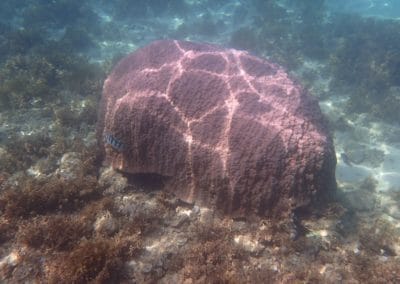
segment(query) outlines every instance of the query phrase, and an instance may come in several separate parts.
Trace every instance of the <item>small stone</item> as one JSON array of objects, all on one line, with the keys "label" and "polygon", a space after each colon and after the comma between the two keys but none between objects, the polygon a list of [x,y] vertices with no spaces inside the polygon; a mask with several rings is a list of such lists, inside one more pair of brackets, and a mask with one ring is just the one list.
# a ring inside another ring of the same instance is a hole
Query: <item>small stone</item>
[{"label": "small stone", "polygon": [[100,175],[99,182],[100,185],[106,188],[105,191],[106,194],[112,194],[119,193],[123,192],[126,187],[128,186],[128,182],[126,178],[119,173],[115,171],[110,167],[103,170]]},{"label": "small stone", "polygon": [[246,228],[247,225],[246,222],[242,221],[235,221],[234,223],[233,221],[232,228],[232,229],[237,231],[241,231]]},{"label": "small stone", "polygon": [[200,207],[196,205],[194,207],[193,205],[192,212],[193,215],[198,215],[200,212]]},{"label": "small stone", "polygon": [[[162,284],[179,283],[185,283],[183,274],[179,273],[167,273],[163,278],[158,281],[158,283]],[[187,284],[189,284],[188,282]]]},{"label": "small stone", "polygon": [[59,167],[56,172],[56,174],[58,174],[67,180],[72,180],[80,178],[82,178],[84,174],[84,167],[83,162],[79,153],[75,152],[68,152],[63,155],[60,161],[60,163]]},{"label": "small stone", "polygon": [[209,225],[213,224],[214,220],[214,212],[211,210],[207,208],[201,208],[200,211],[200,222],[204,224],[209,224]]},{"label": "small stone", "polygon": [[176,213],[179,215],[185,215],[189,217],[191,216],[192,212],[192,210],[182,207],[178,206],[176,209]]},{"label": "small stone", "polygon": [[190,222],[189,221],[189,216],[187,215],[180,215],[176,217],[171,221],[170,225],[175,228],[179,228],[180,227],[186,223]]},{"label": "small stone", "polygon": [[377,201],[375,195],[368,192],[364,190],[354,190],[356,191],[345,192],[344,195],[344,202],[348,204],[352,209],[359,211],[370,211],[374,209]]},{"label": "small stone", "polygon": [[2,268],[4,266],[8,265],[13,267],[17,265],[21,259],[20,258],[19,254],[16,252],[11,252],[10,254],[4,257],[0,260],[0,268]]},{"label": "small stone", "polygon": [[365,155],[365,151],[362,147],[361,149],[357,149],[349,151],[346,152],[346,154],[349,158],[350,162],[356,164],[360,164],[364,161],[366,154]]},{"label": "small stone", "polygon": [[188,240],[186,237],[181,237],[182,238],[178,238],[176,241],[176,243],[178,246],[182,246],[186,244]]},{"label": "small stone", "polygon": [[320,273],[323,277],[325,283],[342,283],[343,279],[339,269],[334,265],[330,264],[325,264],[322,269],[321,267]]},{"label": "small stone", "polygon": [[264,249],[264,248],[258,241],[253,239],[251,236],[247,235],[238,235],[234,237],[234,243],[240,246],[245,250],[249,252],[254,255],[259,255]]},{"label": "small stone", "polygon": [[152,270],[153,266],[151,264],[147,263],[145,264],[143,264],[141,268],[141,271],[146,274],[150,273]]},{"label": "small stone", "polygon": [[113,234],[116,231],[117,227],[116,220],[114,219],[109,211],[107,211],[100,214],[99,215],[96,220],[94,224],[94,228],[97,233],[105,233],[109,235]]}]

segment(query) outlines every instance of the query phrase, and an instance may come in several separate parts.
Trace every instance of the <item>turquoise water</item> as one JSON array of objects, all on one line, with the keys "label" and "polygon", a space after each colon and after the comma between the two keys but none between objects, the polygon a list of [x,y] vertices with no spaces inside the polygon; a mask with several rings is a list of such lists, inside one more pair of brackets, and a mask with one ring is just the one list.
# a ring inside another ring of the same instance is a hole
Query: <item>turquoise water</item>
[{"label": "turquoise water", "polygon": [[[1,280],[7,282],[58,282],[62,273],[65,283],[96,281],[116,282],[213,283],[225,282],[232,283],[289,283],[305,282],[326,283],[400,283],[400,1],[356,0],[280,0],[220,1],[206,0],[70,1],[18,0],[0,2],[0,249]],[[119,174],[102,169],[97,146],[96,133],[97,111],[104,80],[119,59],[142,46],[159,39],[176,39],[210,43],[246,51],[279,64],[313,96],[317,98],[333,134],[337,160],[336,175],[338,186],[337,200],[325,212],[296,221],[271,225],[268,220],[256,225],[248,221],[219,218],[209,221],[206,209],[188,208],[157,193],[138,190]],[[94,252],[94,256],[86,262],[80,260]]]},{"label": "turquoise water", "polygon": [[395,0],[390,1],[370,0],[356,0],[352,1],[327,1],[328,8],[336,12],[345,12],[358,14],[362,16],[369,16],[381,18],[387,18],[398,19],[400,16],[399,12],[400,8],[400,3]]}]

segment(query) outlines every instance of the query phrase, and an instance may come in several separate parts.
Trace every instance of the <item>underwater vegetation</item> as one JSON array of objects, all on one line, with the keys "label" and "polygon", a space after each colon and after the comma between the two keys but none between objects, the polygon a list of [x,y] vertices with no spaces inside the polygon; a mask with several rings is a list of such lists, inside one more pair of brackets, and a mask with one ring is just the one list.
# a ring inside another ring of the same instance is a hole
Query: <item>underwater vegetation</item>
[{"label": "underwater vegetation", "polygon": [[[244,48],[248,47],[246,41],[248,40],[255,45],[250,50],[268,57],[285,67],[293,69],[301,63],[298,61],[299,55],[298,47],[292,37],[293,23],[287,10],[280,6],[274,1],[255,1],[254,5],[256,9],[263,12],[254,17],[250,30],[243,28],[232,33],[231,40],[233,47],[240,48]],[[253,39],[257,39],[257,41],[250,41]],[[247,37],[244,33],[248,33]]]},{"label": "underwater vegetation", "polygon": [[295,25],[293,34],[297,35],[297,40],[302,53],[305,56],[311,59],[324,59],[327,55],[327,40],[324,36],[325,32],[324,18],[326,17],[325,0],[320,0],[308,1],[294,1],[294,9],[299,11],[301,24]]},{"label": "underwater vegetation", "polygon": [[23,22],[23,27],[28,28],[47,30],[56,29],[68,26],[89,26],[87,27],[95,26],[97,22],[97,14],[95,14],[87,3],[77,0],[59,0],[55,1],[30,1],[26,4],[22,14]]},{"label": "underwater vegetation", "polygon": [[[345,111],[349,113],[369,113],[380,119],[395,123],[400,120],[400,23],[395,21],[327,13],[324,1],[295,0],[277,1],[256,0],[247,2],[246,9],[233,13],[239,27],[231,34],[226,34],[232,27],[215,17],[212,10],[224,7],[227,1],[142,0],[138,1],[16,0],[0,2],[0,283],[122,283],[142,282],[189,283],[197,282],[220,283],[261,283],[268,279],[272,282],[300,283],[400,283],[399,228],[375,211],[358,211],[345,202],[331,204],[326,210],[293,223],[264,220],[254,221],[222,218],[195,206],[184,204],[163,192],[128,183],[125,177],[112,171],[107,178],[101,166],[94,132],[103,81],[118,58],[102,58],[104,63],[96,63],[103,54],[99,51],[102,43],[127,41],[135,46],[143,45],[149,37],[175,36],[182,39],[187,37],[217,40],[226,37],[224,45],[246,50],[274,61],[295,73],[307,62],[314,60],[326,64],[326,68],[313,70],[299,77],[303,81],[311,84],[321,76],[331,79],[329,86],[333,92],[350,96]],[[146,21],[156,22],[158,16],[173,16],[182,20],[174,31],[162,26],[154,34]],[[193,3],[203,10],[195,17],[190,13]],[[365,191],[376,197],[375,186],[370,182]],[[390,197],[399,204],[400,193],[393,190]],[[109,13],[104,15],[97,13],[100,5]],[[124,56],[127,50],[120,48],[118,56]],[[243,20],[250,15],[252,25]]]},{"label": "underwater vegetation", "polygon": [[[138,0],[133,2],[128,0],[119,0],[113,2],[112,7],[109,7],[112,11],[113,16],[117,18],[122,18],[133,17],[142,18],[150,16],[159,16],[164,14],[168,14],[179,15],[183,16],[187,8],[186,1],[180,0]],[[103,1],[106,6],[108,1]]]},{"label": "underwater vegetation", "polygon": [[72,54],[55,50],[46,55],[35,54],[30,56],[16,55],[8,58],[0,68],[0,110],[26,108],[33,104],[39,105],[64,99],[61,94],[68,92],[82,96],[97,95],[100,93],[102,83],[104,76],[102,69],[96,64],[89,63],[86,59]]},{"label": "underwater vegetation", "polygon": [[258,49],[257,46],[258,38],[257,40],[257,35],[253,29],[251,28],[246,27],[242,27],[242,28],[236,30],[231,36],[230,41],[230,45],[231,45],[236,48],[242,50],[247,50],[256,53]]},{"label": "underwater vegetation", "polygon": [[[318,235],[301,233],[294,241],[291,236],[293,225],[285,222],[275,223],[263,220],[259,223],[251,223],[239,221],[211,219],[203,214],[181,219],[174,219],[174,214],[179,208],[179,203],[162,193],[157,193],[151,203],[155,201],[155,206],[140,213],[123,213],[117,198],[104,195],[104,189],[93,183],[94,179],[87,184],[91,188],[86,195],[63,194],[51,187],[42,188],[37,184],[20,192],[21,199],[29,199],[33,196],[27,192],[38,190],[43,194],[58,196],[58,204],[67,204],[59,209],[53,207],[37,209],[31,206],[24,207],[28,202],[19,203],[20,209],[16,213],[0,217],[0,236],[3,246],[12,240],[24,253],[19,256],[21,263],[17,266],[9,265],[2,268],[1,275],[2,279],[12,279],[17,282],[32,279],[49,283],[95,283],[133,281],[129,276],[134,269],[135,280],[141,282],[156,282],[166,277],[167,281],[183,282],[185,278],[197,282],[245,282],[258,283],[267,277],[272,281],[299,281],[334,282],[339,280],[378,281],[390,280],[395,281],[399,280],[396,270],[398,263],[391,258],[377,266],[373,260],[383,254],[379,248],[383,248],[386,254],[392,255],[390,247],[394,239],[395,228],[389,223],[379,220],[372,224],[361,224],[360,247],[361,254],[352,253],[350,248],[346,248],[346,254],[337,254],[343,241],[341,235],[337,234],[327,239]],[[186,235],[185,246],[176,245],[177,239],[165,244],[172,248],[159,255],[148,264],[141,264],[149,254],[145,245],[145,239],[163,239],[163,230],[169,231],[168,224],[173,230]],[[342,217],[346,210],[338,208],[330,208],[322,215],[322,219],[334,221]],[[0,211],[4,209],[5,202],[10,200],[10,195],[1,193]],[[66,192],[76,192],[75,188],[57,180]],[[129,205],[130,210],[136,208],[140,210],[141,205],[133,203]],[[330,273],[321,275],[320,271],[325,265]],[[43,265],[36,266],[40,258]],[[347,268],[337,265],[347,263]],[[307,232],[317,228],[307,228]]]},{"label": "underwater vegetation", "polygon": [[314,59],[324,59],[327,55],[325,32],[326,25],[323,20],[326,15],[324,1],[293,1],[289,3],[291,11],[280,5],[275,1],[261,1],[255,0],[253,5],[258,11],[262,11],[253,17],[253,24],[248,27],[242,27],[232,33],[230,42],[232,46],[236,48],[249,50],[258,54],[262,54],[291,70],[294,70],[300,66],[305,58]]},{"label": "underwater vegetation", "polygon": [[398,32],[400,25],[398,22],[389,20],[380,20],[369,18],[366,19],[354,16],[350,17],[343,16],[336,20],[336,26],[333,26],[333,36],[338,39],[336,47],[329,57],[329,65],[334,79],[331,85],[334,87],[352,86],[352,94],[348,106],[348,112],[368,112],[373,114],[377,117],[390,122],[398,121],[400,118],[398,110],[400,106],[398,87],[400,83],[400,35]]},{"label": "underwater vegetation", "polygon": [[352,113],[371,113],[377,118],[390,122],[396,122],[400,119],[398,110],[400,106],[399,94],[400,78],[400,36],[398,32],[400,25],[399,21],[367,18],[355,15],[343,14],[331,14],[328,22],[324,1],[291,1],[290,4],[293,9],[290,13],[274,1],[254,1],[257,9],[264,12],[254,17],[251,27],[240,28],[232,33],[230,43],[234,48],[245,49],[266,56],[289,69],[295,71],[302,66],[303,61],[308,59],[326,62],[328,67],[323,76],[331,78],[330,89],[351,95],[345,112]]},{"label": "underwater vegetation", "polygon": [[30,58],[20,56],[16,56],[7,60],[0,71],[1,73],[1,85],[0,89],[1,103],[2,103],[1,107],[3,110],[11,108],[19,108],[31,104],[35,98],[41,98],[45,99],[51,95],[53,90],[52,87],[56,84],[57,76],[56,68],[44,58]]},{"label": "underwater vegetation", "polygon": [[[25,252],[22,256],[22,264],[16,268],[8,267],[10,271],[3,271],[2,279],[12,274],[16,281],[23,281],[27,277],[41,279],[49,283],[81,283],[91,281],[103,282],[108,281],[115,281],[122,277],[123,260],[136,254],[140,248],[141,239],[138,235],[142,224],[137,220],[131,225],[127,224],[123,227],[111,231],[96,229],[92,224],[104,212],[113,212],[108,214],[117,214],[113,206],[113,200],[108,197],[101,197],[101,188],[95,184],[96,178],[88,179],[87,175],[84,180],[77,180],[72,183],[60,180],[47,180],[40,184],[32,180],[26,180],[27,184],[21,185],[19,190],[7,189],[0,194],[0,209],[5,215],[1,218],[0,237],[2,243],[15,239],[17,244],[24,247]],[[46,261],[43,268],[34,265],[37,260],[35,256],[40,254]],[[29,270],[30,265],[36,267],[34,270]],[[68,212],[74,214],[64,215]]]},{"label": "underwater vegetation", "polygon": [[[4,110],[43,106],[43,104],[65,100],[65,93],[70,93],[79,96],[99,96],[105,71],[99,64],[91,63],[83,53],[96,46],[93,40],[94,35],[100,36],[100,27],[92,10],[86,5],[82,5],[81,1],[20,1],[25,8],[17,13],[23,20],[20,27],[16,28],[6,23],[0,25],[1,34],[0,55],[0,110]],[[15,6],[3,8],[12,11]]]}]

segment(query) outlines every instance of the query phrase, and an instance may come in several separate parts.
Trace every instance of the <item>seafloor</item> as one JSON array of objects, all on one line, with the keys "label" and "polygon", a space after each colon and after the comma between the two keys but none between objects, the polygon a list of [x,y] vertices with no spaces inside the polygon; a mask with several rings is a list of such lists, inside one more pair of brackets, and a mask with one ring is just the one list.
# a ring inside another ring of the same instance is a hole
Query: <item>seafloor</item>
[{"label": "seafloor", "polygon": [[[276,1],[155,0],[139,1],[16,0],[0,1],[0,280],[5,283],[346,283],[400,283],[400,9],[395,1],[338,1],[337,5],[320,0]],[[101,165],[95,135],[97,108],[104,79],[118,58],[160,37],[210,42],[249,51],[281,64],[317,98],[334,134],[338,162],[337,169],[338,197],[318,214],[303,216],[297,221],[247,220],[219,216],[209,209],[183,203],[159,190],[153,183],[139,183]]]}]

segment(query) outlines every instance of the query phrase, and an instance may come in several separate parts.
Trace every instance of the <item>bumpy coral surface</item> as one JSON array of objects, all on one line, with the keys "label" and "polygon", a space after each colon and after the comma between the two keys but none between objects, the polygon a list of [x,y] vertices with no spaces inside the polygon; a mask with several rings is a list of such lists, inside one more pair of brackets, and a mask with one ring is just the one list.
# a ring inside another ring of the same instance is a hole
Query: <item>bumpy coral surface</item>
[{"label": "bumpy coral surface", "polygon": [[175,193],[182,200],[216,208],[224,212],[239,215],[253,213],[260,215],[285,216],[294,210],[331,193],[336,187],[334,172],[336,161],[332,141],[328,133],[326,124],[316,101],[296,83],[292,81],[281,67],[242,51],[227,49],[212,45],[180,41],[164,40],[155,42],[129,55],[120,62],[105,81],[99,114],[98,131],[99,140],[104,147],[106,159],[115,168],[130,174],[156,174],[165,178],[165,190]]}]

